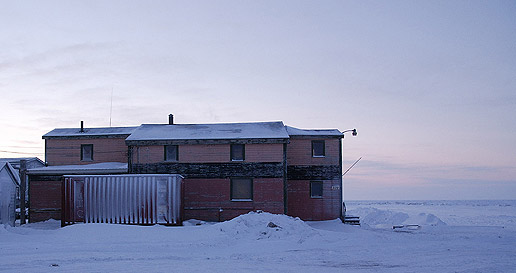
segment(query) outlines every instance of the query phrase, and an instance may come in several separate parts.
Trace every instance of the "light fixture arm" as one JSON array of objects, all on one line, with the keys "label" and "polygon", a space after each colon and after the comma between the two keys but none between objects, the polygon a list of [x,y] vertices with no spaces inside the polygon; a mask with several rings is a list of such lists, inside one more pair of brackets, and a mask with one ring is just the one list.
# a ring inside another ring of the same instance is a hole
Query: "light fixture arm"
[{"label": "light fixture arm", "polygon": [[347,132],[352,132],[352,136],[357,136],[357,132],[356,128],[354,129],[352,129],[346,130],[342,132],[343,134]]}]

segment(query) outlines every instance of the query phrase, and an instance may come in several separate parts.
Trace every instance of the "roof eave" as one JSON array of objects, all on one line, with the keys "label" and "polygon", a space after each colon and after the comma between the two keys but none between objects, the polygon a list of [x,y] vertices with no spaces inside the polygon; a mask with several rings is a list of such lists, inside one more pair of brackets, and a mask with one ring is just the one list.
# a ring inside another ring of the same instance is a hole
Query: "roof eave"
[{"label": "roof eave", "polygon": [[335,138],[340,139],[344,138],[344,135],[290,135],[291,139],[322,139],[320,138],[328,139]]},{"label": "roof eave", "polygon": [[290,137],[283,137],[281,138],[245,138],[223,139],[149,139],[129,140],[131,139],[125,141],[126,145],[130,146],[147,145],[177,145],[200,144],[279,144],[288,143]]},{"label": "roof eave", "polygon": [[44,135],[43,134],[42,139],[88,139],[109,138],[126,138],[132,134],[98,134],[96,135],[72,135],[54,136],[50,136]]},{"label": "roof eave", "polygon": [[70,175],[95,174],[121,174],[128,173],[128,169],[99,169],[97,170],[93,169],[89,169],[87,170],[39,170],[27,171],[28,176],[29,175]]}]

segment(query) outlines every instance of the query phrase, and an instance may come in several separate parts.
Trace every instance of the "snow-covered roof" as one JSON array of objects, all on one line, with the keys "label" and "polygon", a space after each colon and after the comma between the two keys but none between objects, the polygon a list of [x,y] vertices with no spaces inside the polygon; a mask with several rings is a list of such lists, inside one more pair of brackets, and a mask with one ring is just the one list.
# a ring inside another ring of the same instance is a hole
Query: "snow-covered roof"
[{"label": "snow-covered roof", "polygon": [[338,136],[342,137],[344,134],[337,129],[301,129],[289,126],[286,126],[287,131],[290,136]]},{"label": "snow-covered roof", "polygon": [[0,162],[5,161],[5,162],[9,162],[15,169],[19,167],[21,160],[25,160],[28,162],[37,162],[35,163],[42,166],[46,165],[45,164],[42,160],[37,157],[22,157],[18,158],[0,158]]},{"label": "snow-covered roof", "polygon": [[172,125],[158,124],[144,124],[137,128],[126,140],[131,141],[158,140],[199,140],[254,139],[288,139],[289,137],[282,121],[277,122],[236,123],[200,124],[176,124]]},{"label": "snow-covered roof", "polygon": [[337,129],[301,129],[285,125],[280,121],[273,122],[232,123],[196,124],[143,124],[137,127],[116,127],[94,128],[84,128],[84,132],[80,132],[80,128],[57,128],[44,135],[42,139],[53,138],[81,137],[86,136],[90,137],[101,136],[128,136],[126,140],[131,141],[190,140],[231,140],[254,139],[287,139],[291,136],[324,136],[341,137],[344,135]]},{"label": "snow-covered roof", "polygon": [[[6,171],[8,172],[12,179],[12,182],[16,184],[16,186],[19,186],[20,184],[20,179],[18,171],[14,169],[12,165],[7,161],[0,161],[0,171],[5,168]],[[0,160],[4,160],[2,159],[0,159]]]},{"label": "snow-covered roof", "polygon": [[11,163],[14,162],[20,162],[22,160],[30,161],[33,160],[37,160],[42,162],[39,158],[35,157],[21,157],[17,158],[0,158],[0,161],[6,161]]},{"label": "snow-covered roof", "polygon": [[55,166],[41,167],[29,169],[27,171],[28,174],[105,174],[124,173],[128,173],[128,164],[119,162],[106,162],[102,163],[99,163],[83,165],[67,165]]},{"label": "snow-covered roof", "polygon": [[84,132],[80,132],[80,128],[58,128],[51,131],[44,135],[43,134],[43,139],[47,138],[60,137],[69,137],[92,136],[107,136],[124,135],[128,135],[132,133],[137,127],[104,127],[102,128],[84,128]]}]

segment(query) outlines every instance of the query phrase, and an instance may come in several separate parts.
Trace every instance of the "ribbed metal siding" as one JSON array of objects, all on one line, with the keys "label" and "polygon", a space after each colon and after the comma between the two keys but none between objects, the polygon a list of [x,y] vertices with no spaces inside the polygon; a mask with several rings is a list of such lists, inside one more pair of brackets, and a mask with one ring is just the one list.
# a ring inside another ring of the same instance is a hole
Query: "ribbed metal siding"
[{"label": "ribbed metal siding", "polygon": [[154,224],[162,224],[177,225],[181,223],[181,187],[182,177],[178,175],[97,175],[93,176],[65,176],[63,188],[63,209],[62,226],[79,222],[92,223],[139,224],[143,225]]},{"label": "ribbed metal siding", "polygon": [[[15,225],[15,209],[16,191],[16,187],[9,177],[3,176],[5,177],[0,177],[0,225],[7,224],[13,226]],[[9,178],[3,180],[1,178]],[[5,172],[4,175],[8,175]],[[0,171],[2,171],[1,168],[0,166]]]}]

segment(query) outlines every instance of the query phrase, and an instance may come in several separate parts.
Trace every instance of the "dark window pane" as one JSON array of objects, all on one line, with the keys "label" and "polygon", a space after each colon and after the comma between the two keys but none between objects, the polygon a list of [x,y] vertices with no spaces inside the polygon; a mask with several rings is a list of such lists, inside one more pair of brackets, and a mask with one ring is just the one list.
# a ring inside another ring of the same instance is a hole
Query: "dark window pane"
[{"label": "dark window pane", "polygon": [[245,158],[245,148],[244,144],[232,144],[231,147],[231,160],[236,161],[243,161]]},{"label": "dark window pane", "polygon": [[315,141],[312,141],[312,156],[315,157],[321,157],[325,156],[325,144],[324,140],[319,140]]},{"label": "dark window pane", "polygon": [[92,161],[93,159],[93,145],[91,144],[85,144],[81,145],[81,160],[84,161]]},{"label": "dark window pane", "polygon": [[178,146],[176,145],[166,145],[165,148],[165,161],[177,161],[178,159]]},{"label": "dark window pane", "polygon": [[231,199],[247,199],[252,200],[253,191],[252,190],[253,186],[252,179],[232,179],[231,182]]},{"label": "dark window pane", "polygon": [[323,182],[321,181],[311,181],[310,184],[310,193],[312,198],[318,198],[323,196]]}]

